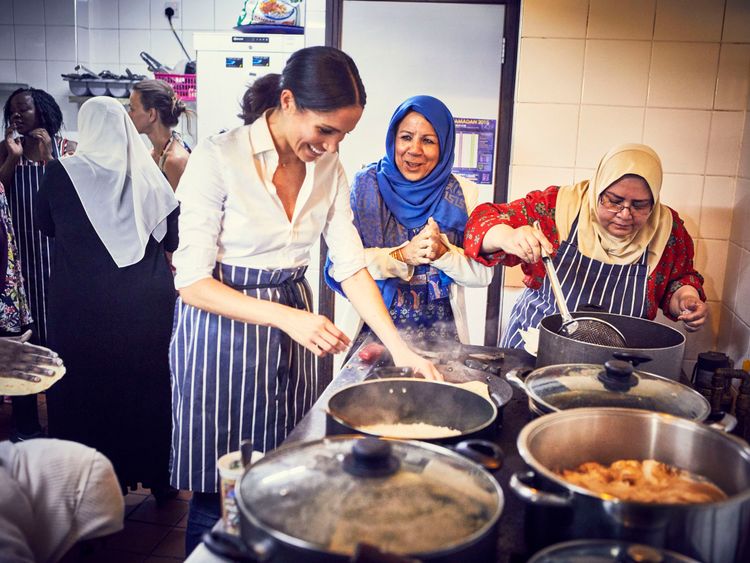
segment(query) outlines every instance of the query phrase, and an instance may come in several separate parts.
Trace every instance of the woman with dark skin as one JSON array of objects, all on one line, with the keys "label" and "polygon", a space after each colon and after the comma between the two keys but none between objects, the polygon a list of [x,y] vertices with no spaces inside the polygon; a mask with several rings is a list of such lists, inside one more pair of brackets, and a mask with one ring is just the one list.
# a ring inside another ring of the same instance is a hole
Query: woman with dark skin
[{"label": "woman with dark skin", "polygon": [[[5,186],[11,218],[16,237],[25,290],[34,324],[30,327],[33,332],[32,343],[47,346],[46,310],[46,300],[51,250],[51,241],[35,229],[33,217],[37,203],[37,194],[47,164],[63,155],[74,151],[76,145],[58,135],[62,124],[62,112],[52,96],[42,90],[34,88],[22,88],[13,92],[4,106],[5,137],[0,143],[0,182]],[[13,398],[13,415],[15,428],[14,439],[19,440],[40,436],[42,432],[37,413],[36,395]]]},{"label": "woman with dark skin", "polygon": [[62,361],[55,352],[47,348],[30,344],[28,341],[31,335],[30,331],[26,331],[23,335],[0,338],[0,393],[3,389],[3,378],[7,381],[11,379],[19,379],[35,383],[41,382],[43,377],[49,377],[55,374],[55,369],[63,365]]},{"label": "woman with dark skin", "polygon": [[4,119],[5,131],[4,140],[0,142],[0,181],[6,186],[13,186],[15,167],[22,161],[22,157],[34,163],[45,164],[63,154],[70,154],[74,152],[77,143],[60,138],[59,133],[62,123],[62,113],[57,103],[47,92],[34,88],[22,88],[13,92],[4,106]]}]

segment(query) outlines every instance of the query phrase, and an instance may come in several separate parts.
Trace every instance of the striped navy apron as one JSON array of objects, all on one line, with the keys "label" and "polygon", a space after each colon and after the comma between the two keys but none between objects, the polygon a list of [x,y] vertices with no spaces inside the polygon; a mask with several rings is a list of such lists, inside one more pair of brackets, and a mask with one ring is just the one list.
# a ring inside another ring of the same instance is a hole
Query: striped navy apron
[{"label": "striped navy apron", "polygon": [[[47,346],[46,305],[47,289],[51,266],[51,252],[53,240],[45,236],[36,228],[34,216],[38,191],[41,184],[45,169],[45,164],[34,162],[22,156],[15,168],[13,186],[6,191],[19,254],[26,293],[34,322],[32,342]],[[59,159],[67,140],[57,137],[53,139],[52,150],[54,159]]]},{"label": "striped navy apron", "polygon": [[[576,311],[582,306],[591,304],[611,313],[646,318],[647,263],[647,251],[637,263],[626,265],[608,264],[586,257],[579,251],[577,243],[577,217],[567,240],[562,242],[553,261],[569,311]],[[526,288],[512,309],[508,327],[501,340],[501,347],[520,348],[524,345],[519,331],[538,326],[543,317],[559,313],[549,279],[545,276],[541,287],[537,290]]]},{"label": "striped navy apron", "polygon": [[[172,376],[172,407],[173,429],[171,459],[171,483],[178,488],[201,492],[216,492],[218,488],[216,462],[222,455],[239,449],[241,440],[251,439],[255,450],[266,451],[276,448],[310,408],[329,382],[318,380],[316,356],[278,329],[240,322],[187,305],[178,299],[175,310],[173,333],[170,345],[170,364]],[[304,277],[306,268],[262,270],[217,264],[213,277],[248,296],[312,311],[312,292]]]}]

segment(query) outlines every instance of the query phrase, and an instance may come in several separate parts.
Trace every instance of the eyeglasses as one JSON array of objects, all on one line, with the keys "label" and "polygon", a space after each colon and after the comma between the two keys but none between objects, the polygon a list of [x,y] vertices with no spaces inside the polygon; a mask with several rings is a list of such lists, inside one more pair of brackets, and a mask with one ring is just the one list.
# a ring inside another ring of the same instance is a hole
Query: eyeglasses
[{"label": "eyeglasses", "polygon": [[599,202],[606,211],[617,214],[627,208],[632,215],[646,215],[650,213],[653,207],[653,202],[644,200],[632,200],[629,206],[624,205],[620,202],[613,201],[608,194],[603,193],[600,197]]}]

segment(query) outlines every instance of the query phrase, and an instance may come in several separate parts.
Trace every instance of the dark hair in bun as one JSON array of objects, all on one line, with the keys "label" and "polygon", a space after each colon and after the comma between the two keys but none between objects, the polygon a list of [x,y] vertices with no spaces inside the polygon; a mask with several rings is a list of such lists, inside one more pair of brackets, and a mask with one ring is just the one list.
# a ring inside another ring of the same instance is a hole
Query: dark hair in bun
[{"label": "dark hair in bun", "polygon": [[173,127],[177,125],[181,114],[186,112],[187,108],[185,104],[177,95],[170,84],[162,80],[144,80],[133,85],[133,91],[139,93],[143,107],[147,110],[156,109],[160,120],[163,124],[169,127]]},{"label": "dark hair in bun", "polygon": [[316,46],[302,49],[293,53],[288,60],[281,74],[269,74],[255,81],[248,89],[242,98],[242,112],[239,116],[247,124],[252,123],[268,109],[278,107],[281,90],[288,89],[293,93],[297,108],[301,110],[307,109],[325,112],[355,105],[364,107],[366,102],[366,92],[355,63],[347,54],[337,48]]}]

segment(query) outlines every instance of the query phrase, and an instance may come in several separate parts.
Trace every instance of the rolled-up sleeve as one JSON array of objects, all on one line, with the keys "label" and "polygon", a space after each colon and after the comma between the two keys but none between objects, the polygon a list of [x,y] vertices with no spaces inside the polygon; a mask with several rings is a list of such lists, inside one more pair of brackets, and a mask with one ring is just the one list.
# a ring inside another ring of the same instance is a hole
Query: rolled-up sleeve
[{"label": "rolled-up sleeve", "polygon": [[670,208],[673,219],[672,232],[667,244],[657,265],[648,278],[649,297],[653,294],[653,299],[648,300],[649,318],[656,317],[657,307],[661,307],[666,316],[672,320],[678,320],[670,311],[671,299],[676,291],[685,285],[689,285],[695,288],[701,300],[705,302],[707,298],[703,285],[705,279],[694,267],[694,246],[692,238],[685,228],[683,220],[679,216],[677,212]]},{"label": "rolled-up sleeve", "polygon": [[208,138],[197,146],[190,157],[175,194],[180,202],[179,229],[179,246],[173,257],[173,264],[176,269],[175,284],[177,290],[186,287],[202,279],[211,278],[218,254],[218,240],[221,230],[226,193],[222,179],[220,155],[216,145]]},{"label": "rolled-up sleeve", "polygon": [[[441,233],[441,238],[448,251],[439,258],[433,262],[433,266],[450,276],[457,284],[467,287],[486,287],[491,283],[493,275],[493,269],[484,264],[474,260],[465,255],[464,249],[454,245],[450,242],[445,234]],[[459,175],[456,177],[461,187],[464,197],[467,211],[470,215],[477,205],[479,186],[472,181]]]},{"label": "rolled-up sleeve", "polygon": [[409,281],[413,275],[414,267],[393,258],[390,253],[399,248],[403,248],[409,242],[405,242],[399,246],[390,248],[381,248],[373,247],[364,249],[365,258],[368,270],[375,280],[383,280],[397,277],[405,281]]},{"label": "rolled-up sleeve", "polygon": [[327,244],[332,265],[329,271],[332,278],[338,282],[344,281],[366,266],[364,251],[360,236],[353,223],[353,213],[350,206],[350,196],[348,183],[342,166],[338,163],[335,184],[336,194],[329,212],[326,224],[323,230],[323,236]]},{"label": "rolled-up sleeve", "polygon": [[448,251],[432,263],[434,267],[442,271],[448,275],[458,284],[466,287],[486,287],[491,283],[493,275],[493,270],[479,262],[472,260],[465,255],[463,248],[452,245],[444,234],[441,234],[441,238]]}]

